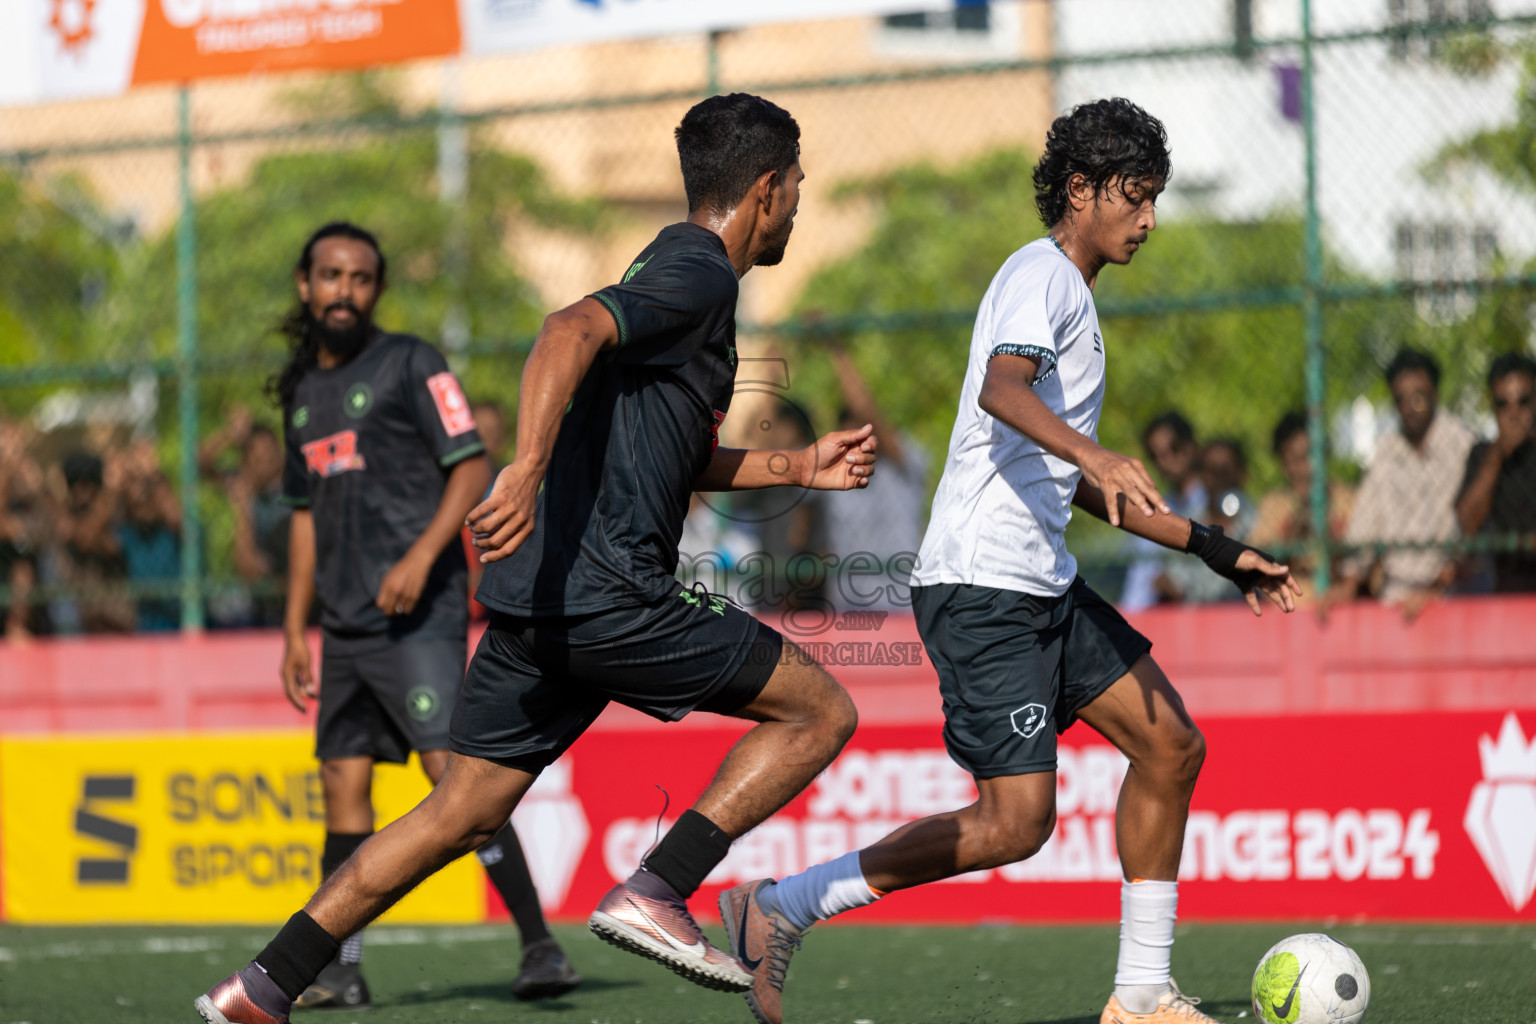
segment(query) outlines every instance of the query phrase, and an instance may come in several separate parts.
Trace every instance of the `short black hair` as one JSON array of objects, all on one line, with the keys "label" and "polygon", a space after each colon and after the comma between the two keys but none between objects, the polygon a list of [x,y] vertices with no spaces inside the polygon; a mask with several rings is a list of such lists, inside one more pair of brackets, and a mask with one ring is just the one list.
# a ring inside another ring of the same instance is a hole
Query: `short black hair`
[{"label": "short black hair", "polygon": [[1204,448],[1207,452],[1214,448],[1224,448],[1231,452],[1239,469],[1246,471],[1248,467],[1245,447],[1239,439],[1228,436],[1222,436],[1207,442]]},{"label": "short black hair", "polygon": [[1158,430],[1166,428],[1171,430],[1180,444],[1192,444],[1195,440],[1195,432],[1188,420],[1176,410],[1169,410],[1152,419],[1142,431],[1141,438],[1144,448],[1148,447],[1149,437]]},{"label": "short black hair", "polygon": [[1309,426],[1307,418],[1303,412],[1292,410],[1284,414],[1273,431],[1271,449],[1274,454],[1279,455],[1281,448],[1293,438],[1299,434],[1304,435],[1308,433]]},{"label": "short black hair", "polygon": [[103,481],[103,467],[101,459],[92,453],[84,451],[74,451],[67,455],[62,461],[62,470],[67,486],[71,488],[80,483],[90,483],[99,487]]},{"label": "short black hair", "polygon": [[1523,373],[1536,381],[1536,361],[1523,353],[1513,352],[1502,354],[1493,360],[1488,371],[1487,382],[1490,389],[1494,387],[1498,381],[1513,373]]},{"label": "short black hair", "polygon": [[1384,375],[1389,388],[1399,375],[1407,372],[1422,371],[1430,377],[1433,386],[1438,389],[1441,373],[1438,361],[1432,356],[1420,350],[1405,347],[1397,353],[1385,369]]},{"label": "short black hair", "polygon": [[791,114],[766,99],[746,93],[713,96],[693,106],[674,130],[690,214],[702,208],[720,212],[735,207],[764,173],[775,172],[784,175],[799,157],[800,128]]},{"label": "short black hair", "polygon": [[1048,132],[1044,151],[1033,172],[1036,208],[1046,228],[1052,227],[1064,217],[1068,208],[1068,187],[1073,175],[1081,174],[1097,194],[1104,194],[1113,179],[1122,182],[1158,177],[1166,181],[1172,173],[1166,131],[1160,121],[1126,98],[1108,98],[1080,105],[1054,121]]}]

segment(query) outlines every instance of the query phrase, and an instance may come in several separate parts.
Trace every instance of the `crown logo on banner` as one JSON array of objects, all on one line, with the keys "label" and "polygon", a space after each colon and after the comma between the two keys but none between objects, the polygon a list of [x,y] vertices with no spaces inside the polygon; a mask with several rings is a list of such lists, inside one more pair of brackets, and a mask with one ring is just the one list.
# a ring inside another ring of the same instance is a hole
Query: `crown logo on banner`
[{"label": "crown logo on banner", "polygon": [[1485,734],[1478,739],[1483,778],[1473,790],[1464,821],[1465,829],[1505,899],[1517,912],[1523,909],[1536,891],[1536,734],[1528,743],[1515,713],[1506,714],[1496,740]]},{"label": "crown logo on banner", "polygon": [[1496,743],[1486,734],[1479,738],[1479,749],[1484,779],[1488,781],[1536,781],[1536,736],[1527,744],[1516,715],[1508,713],[1503,721]]},{"label": "crown logo on banner", "polygon": [[58,35],[62,48],[71,53],[78,59],[93,36],[92,17],[97,0],[52,0],[52,12],[48,23]]}]

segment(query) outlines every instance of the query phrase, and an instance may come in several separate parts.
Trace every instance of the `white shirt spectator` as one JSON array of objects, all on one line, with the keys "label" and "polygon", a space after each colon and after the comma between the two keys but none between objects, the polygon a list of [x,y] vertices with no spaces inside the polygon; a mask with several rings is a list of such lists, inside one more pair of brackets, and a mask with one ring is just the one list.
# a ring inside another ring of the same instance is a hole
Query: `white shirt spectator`
[{"label": "white shirt spectator", "polygon": [[[1452,540],[1460,534],[1453,505],[1475,436],[1458,418],[1439,408],[1418,450],[1396,429],[1381,437],[1360,489],[1358,500],[1344,537],[1345,544],[1358,545],[1377,543],[1430,543]],[[1444,551],[1430,548],[1389,551],[1380,558],[1383,574],[1380,599],[1391,604],[1402,601],[1412,591],[1432,586],[1452,559]],[[1348,568],[1362,576],[1375,557],[1364,553],[1351,560]]]},{"label": "white shirt spectator", "polygon": [[989,360],[999,354],[1023,355],[1040,361],[1033,388],[1038,397],[1071,428],[1095,440],[1103,402],[1105,355],[1092,294],[1081,274],[1049,238],[1038,239],[1015,252],[995,276],[978,309],[956,423],[912,584],[966,583],[1044,596],[1064,595],[1077,574],[1076,560],[1066,549],[1064,536],[1081,470],[1049,454],[1031,439],[980,409],[979,398]]}]

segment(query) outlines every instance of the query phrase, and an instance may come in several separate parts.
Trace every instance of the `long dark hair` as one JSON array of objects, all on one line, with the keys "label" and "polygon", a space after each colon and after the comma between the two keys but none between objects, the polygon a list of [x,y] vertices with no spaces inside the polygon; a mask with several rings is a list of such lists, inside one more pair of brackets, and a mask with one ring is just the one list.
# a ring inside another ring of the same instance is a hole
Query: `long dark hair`
[{"label": "long dark hair", "polygon": [[[280,322],[279,331],[292,342],[293,347],[288,361],[280,371],[268,379],[265,393],[287,413],[299,382],[306,373],[318,365],[319,340],[311,329],[314,318],[302,300]],[[368,231],[349,222],[338,221],[325,224],[314,232],[306,242],[294,269],[307,277],[312,266],[314,248],[321,240],[332,237],[342,237],[365,243],[373,249],[377,257],[377,279],[380,286],[385,282],[386,259],[374,235]]]}]

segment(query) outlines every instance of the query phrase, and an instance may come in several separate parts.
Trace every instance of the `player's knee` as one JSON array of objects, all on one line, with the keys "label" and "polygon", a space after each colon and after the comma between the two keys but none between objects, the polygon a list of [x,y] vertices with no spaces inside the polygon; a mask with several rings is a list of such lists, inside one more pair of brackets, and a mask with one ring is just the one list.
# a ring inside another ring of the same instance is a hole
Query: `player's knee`
[{"label": "player's knee", "polygon": [[358,771],[354,766],[330,761],[321,761],[320,774],[323,794],[328,803],[368,803],[371,797],[371,771]]},{"label": "player's knee", "polygon": [[1182,787],[1193,788],[1205,759],[1206,745],[1202,732],[1190,723],[1163,736],[1157,748],[1156,757],[1158,772],[1173,783]]},{"label": "player's knee", "polygon": [[497,834],[506,823],[506,816],[482,807],[464,808],[436,807],[428,826],[432,833],[447,841],[445,845],[457,856],[479,849]]},{"label": "player's knee", "polygon": [[1183,745],[1183,775],[1189,784],[1193,785],[1199,774],[1206,756],[1206,742],[1202,733],[1197,727],[1190,725],[1190,733]]},{"label": "player's knee", "polygon": [[974,869],[993,868],[1028,859],[1041,849],[1054,831],[1056,812],[1053,804],[1047,807],[1024,809],[994,818],[989,824],[984,861]]},{"label": "player's knee", "polygon": [[830,735],[835,741],[836,750],[841,750],[852,736],[858,725],[858,711],[848,692],[838,684],[832,683],[835,691],[826,702],[828,706],[823,718]]}]

